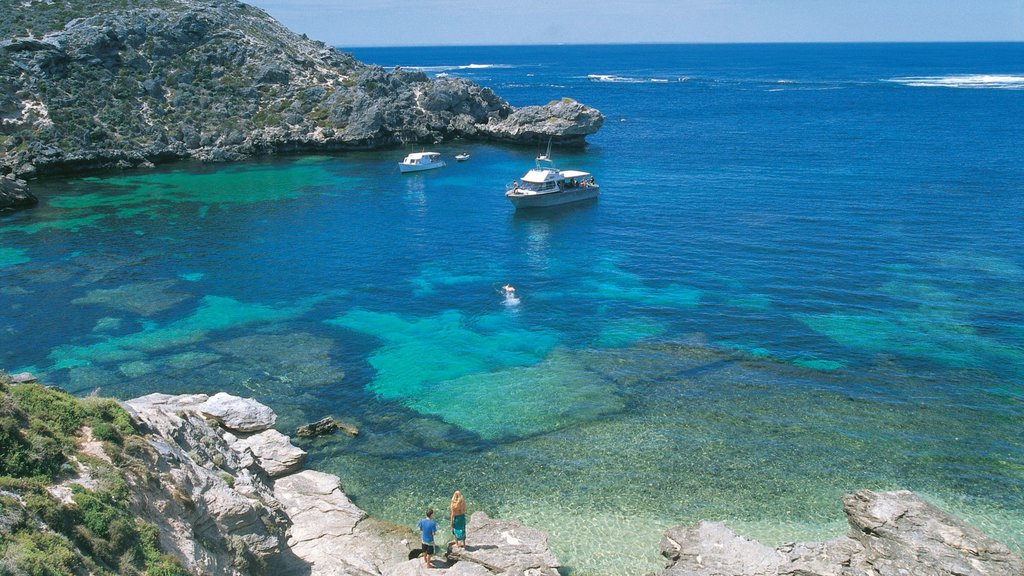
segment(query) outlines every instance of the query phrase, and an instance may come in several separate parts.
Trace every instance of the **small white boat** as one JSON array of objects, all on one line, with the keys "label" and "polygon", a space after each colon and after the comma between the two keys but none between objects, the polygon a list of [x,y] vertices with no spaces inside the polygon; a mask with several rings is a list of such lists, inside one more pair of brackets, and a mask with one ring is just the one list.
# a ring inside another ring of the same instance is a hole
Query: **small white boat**
[{"label": "small white boat", "polygon": [[405,173],[428,170],[444,167],[446,164],[441,158],[441,154],[434,152],[418,152],[407,155],[399,165],[400,172]]},{"label": "small white boat", "polygon": [[600,187],[589,172],[574,170],[561,170],[556,168],[550,157],[550,141],[547,154],[537,157],[535,168],[529,171],[518,181],[506,186],[505,196],[509,199],[516,209],[554,206],[579,201],[598,198]]},{"label": "small white boat", "polygon": [[470,158],[470,154],[466,152],[456,154],[455,159],[460,162],[467,160]]}]

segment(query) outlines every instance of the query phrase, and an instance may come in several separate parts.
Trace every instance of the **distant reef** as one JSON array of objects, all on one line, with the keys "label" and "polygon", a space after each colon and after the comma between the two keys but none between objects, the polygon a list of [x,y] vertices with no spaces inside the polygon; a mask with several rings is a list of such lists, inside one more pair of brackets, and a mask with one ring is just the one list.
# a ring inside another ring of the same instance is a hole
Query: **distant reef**
[{"label": "distant reef", "polygon": [[566,98],[540,106],[514,107],[490,89],[459,78],[430,79],[422,72],[367,65],[328,45],[291,32],[260,9],[230,0],[152,0],[87,2],[83,0],[0,0],[4,16],[0,21],[0,174],[24,178],[71,171],[146,165],[178,159],[228,161],[281,152],[353,150],[467,139],[528,144],[553,140],[556,144],[581,145],[605,120],[597,110]]}]

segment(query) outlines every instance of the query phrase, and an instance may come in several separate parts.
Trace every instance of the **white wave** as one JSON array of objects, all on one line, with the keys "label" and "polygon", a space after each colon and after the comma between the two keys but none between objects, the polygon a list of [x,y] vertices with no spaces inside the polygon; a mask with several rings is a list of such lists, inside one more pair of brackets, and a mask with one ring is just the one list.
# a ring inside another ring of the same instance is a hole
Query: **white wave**
[{"label": "white wave", "polygon": [[586,77],[592,81],[601,82],[624,83],[640,83],[644,80],[633,78],[613,75],[597,74],[590,74]]},{"label": "white wave", "polygon": [[[595,82],[618,83],[654,83],[661,84],[670,82],[670,80],[662,78],[640,78],[607,74],[590,74],[586,77],[591,81]],[[689,80],[687,77],[681,77],[676,81],[681,82]]]},{"label": "white wave", "polygon": [[967,75],[935,76],[921,76],[901,77],[886,79],[885,81],[911,86],[920,87],[976,88],[1001,89],[1024,89],[1024,76],[1014,75],[969,74]]},{"label": "white wave", "polygon": [[462,65],[454,65],[414,66],[400,66],[405,69],[420,71],[428,73],[448,72],[454,70],[466,70],[501,69],[515,68],[515,65],[507,64],[479,64],[471,63]]},{"label": "white wave", "polygon": [[504,68],[513,68],[516,66],[505,64],[477,64],[471,63],[471,64],[459,66],[458,69],[481,69]]}]

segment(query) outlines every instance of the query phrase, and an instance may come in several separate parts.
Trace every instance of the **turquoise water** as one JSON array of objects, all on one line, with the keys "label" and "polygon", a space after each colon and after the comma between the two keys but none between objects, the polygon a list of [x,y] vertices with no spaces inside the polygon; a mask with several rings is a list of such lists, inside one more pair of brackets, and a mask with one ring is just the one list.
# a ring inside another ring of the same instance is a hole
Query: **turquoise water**
[{"label": "turquoise water", "polygon": [[[559,165],[592,171],[603,186],[600,201],[535,213],[515,213],[502,195],[504,184],[530,168],[537,150],[465,142],[436,146],[448,158],[465,149],[473,158],[438,171],[400,176],[396,165],[405,150],[270,159],[230,165],[188,165],[35,182],[40,207],[0,218],[0,366],[10,371],[31,370],[77,394],[101,393],[125,398],[151,392],[229,392],[258,398],[277,410],[282,431],[328,415],[358,424],[362,434],[307,442],[313,467],[338,473],[357,504],[385,520],[412,525],[428,504],[441,509],[455,488],[464,491],[470,509],[522,520],[549,532],[555,552],[575,574],[638,575],[658,568],[657,544],[664,528],[701,519],[724,520],[740,533],[772,542],[837,536],[846,529],[838,496],[858,488],[915,490],[1024,552],[1024,249],[1020,240],[1024,224],[1024,47],[1014,44],[968,45],[637,46],[356,50],[361,60],[474,78],[520,105],[571,96],[600,108],[609,119],[585,150],[553,150]],[[508,281],[518,288],[519,305],[505,304],[497,289]]]}]

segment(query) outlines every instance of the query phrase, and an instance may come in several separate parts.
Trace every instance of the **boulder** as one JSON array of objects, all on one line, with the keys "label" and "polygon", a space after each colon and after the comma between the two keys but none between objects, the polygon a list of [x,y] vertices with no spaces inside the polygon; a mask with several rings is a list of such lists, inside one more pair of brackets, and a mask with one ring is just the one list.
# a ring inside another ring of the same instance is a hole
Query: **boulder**
[{"label": "boulder", "polygon": [[347,434],[354,437],[359,434],[359,428],[353,425],[336,421],[331,417],[328,416],[316,422],[301,426],[296,430],[296,435],[300,437],[314,437],[324,435],[331,434],[340,429]]},{"label": "boulder", "polygon": [[300,437],[314,437],[324,435],[331,434],[338,430],[339,427],[332,417],[325,417],[319,421],[301,426],[296,431],[296,435]]},{"label": "boulder", "polygon": [[240,432],[257,432],[269,429],[276,421],[276,415],[270,408],[255,400],[238,397],[221,392],[207,399],[198,409],[201,413],[218,421],[221,425],[229,430]]},{"label": "boulder", "polygon": [[26,383],[33,383],[37,381],[37,379],[32,373],[26,372],[10,375],[9,378],[11,383],[19,384]]},{"label": "boulder", "polygon": [[664,576],[1017,576],[1024,574],[1024,561],[1005,546],[908,491],[878,493],[862,490],[842,498],[850,526],[849,535],[828,542],[787,544],[774,549],[738,536],[722,524],[701,522],[691,528],[675,527],[666,531],[661,544],[662,555],[668,560]]},{"label": "boulder", "polygon": [[24,180],[17,179],[13,174],[8,174],[0,179],[0,212],[7,210],[12,210],[31,207],[38,204],[38,199],[29,192],[27,184]]},{"label": "boulder", "polygon": [[278,431],[270,429],[230,443],[232,449],[242,452],[249,449],[255,457],[257,463],[271,478],[275,478],[286,475],[301,469],[307,455],[305,451],[293,445],[288,437]]}]

